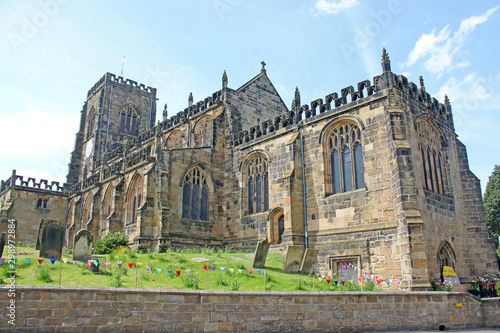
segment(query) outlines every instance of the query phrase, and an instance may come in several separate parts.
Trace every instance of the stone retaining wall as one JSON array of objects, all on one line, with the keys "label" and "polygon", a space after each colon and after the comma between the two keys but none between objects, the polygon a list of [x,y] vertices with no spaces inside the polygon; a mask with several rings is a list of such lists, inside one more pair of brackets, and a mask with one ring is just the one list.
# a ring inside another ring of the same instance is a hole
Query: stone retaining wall
[{"label": "stone retaining wall", "polygon": [[11,301],[7,287],[0,288],[0,332],[35,332],[231,332],[254,331],[305,332],[342,332],[416,330],[437,330],[440,325],[445,325],[447,329],[500,328],[500,298],[480,300],[466,293],[426,292],[237,292],[119,289],[112,288],[44,287],[17,287],[15,294],[15,326],[9,325],[9,305]]}]

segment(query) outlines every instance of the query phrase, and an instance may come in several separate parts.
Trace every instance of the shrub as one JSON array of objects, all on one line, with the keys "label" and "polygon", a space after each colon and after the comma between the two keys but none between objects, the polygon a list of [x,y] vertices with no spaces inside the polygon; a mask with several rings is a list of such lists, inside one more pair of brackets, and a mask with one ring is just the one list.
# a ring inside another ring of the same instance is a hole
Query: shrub
[{"label": "shrub", "polygon": [[37,279],[40,281],[48,283],[53,281],[51,277],[51,269],[47,266],[38,266],[37,268],[36,266],[35,272]]},{"label": "shrub", "polygon": [[200,287],[198,287],[201,282],[201,280],[198,276],[194,275],[188,275],[181,277],[183,283],[186,288],[194,289],[198,289]]},{"label": "shrub", "polygon": [[240,280],[239,282],[237,278],[233,279],[231,284],[230,285],[230,290],[233,291],[238,291],[240,289],[241,285]]},{"label": "shrub", "polygon": [[123,233],[115,232],[117,233],[109,233],[104,237],[100,239],[95,242],[95,249],[96,253],[101,254],[108,254],[113,250],[118,248],[122,246],[126,246],[128,242],[127,236]]}]

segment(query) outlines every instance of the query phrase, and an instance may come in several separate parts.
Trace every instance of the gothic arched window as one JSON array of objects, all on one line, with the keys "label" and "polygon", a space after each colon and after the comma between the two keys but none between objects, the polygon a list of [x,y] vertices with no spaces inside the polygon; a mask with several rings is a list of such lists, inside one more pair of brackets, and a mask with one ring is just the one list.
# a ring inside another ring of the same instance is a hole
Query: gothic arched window
[{"label": "gothic arched window", "polygon": [[92,107],[90,112],[89,113],[87,125],[87,133],[86,137],[87,139],[93,135],[95,123],[96,121],[96,115],[94,107]]},{"label": "gothic arched window", "polygon": [[446,174],[444,168],[444,144],[442,140],[442,136],[437,128],[430,120],[424,119],[419,119],[416,124],[420,153],[421,151],[423,185],[425,189],[440,194],[445,194],[445,176]]},{"label": "gothic arched window", "polygon": [[327,195],[353,191],[356,189],[361,189],[365,187],[363,154],[359,127],[353,123],[348,123],[344,122],[334,126],[326,132],[324,143],[325,157],[325,169],[326,191]]},{"label": "gothic arched window", "polygon": [[120,132],[122,132],[133,135],[137,135],[139,130],[139,125],[140,119],[135,109],[131,106],[127,106],[121,110],[120,115]]},{"label": "gothic arched window", "polygon": [[249,161],[244,172],[246,176],[247,194],[248,214],[258,213],[269,210],[269,195],[268,162],[265,156],[261,154],[258,154]]},{"label": "gothic arched window", "polygon": [[194,141],[194,146],[192,147],[203,147],[208,145],[208,127],[210,118],[211,117],[207,116],[198,121],[193,131]]},{"label": "gothic arched window", "polygon": [[110,217],[112,211],[112,207],[114,196],[113,198],[114,187],[113,185],[109,185],[104,196],[102,208],[102,216],[105,220],[106,219]]},{"label": "gothic arched window", "polygon": [[185,146],[184,142],[184,138],[182,137],[181,132],[176,130],[169,135],[165,143],[165,149],[169,149],[184,148]]},{"label": "gothic arched window", "polygon": [[209,190],[206,175],[200,167],[194,167],[185,175],[182,188],[182,218],[201,221],[209,221]]},{"label": "gothic arched window", "polygon": [[143,189],[143,177],[137,173],[133,178],[130,184],[129,189],[127,192],[126,203],[126,225],[134,224],[137,222],[138,212],[141,205],[141,201]]}]

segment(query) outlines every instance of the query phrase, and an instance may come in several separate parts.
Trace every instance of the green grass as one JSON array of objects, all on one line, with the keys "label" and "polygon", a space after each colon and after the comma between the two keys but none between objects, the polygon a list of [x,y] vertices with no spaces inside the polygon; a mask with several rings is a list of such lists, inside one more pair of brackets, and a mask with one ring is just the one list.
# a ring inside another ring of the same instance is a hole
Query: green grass
[{"label": "green grass", "polygon": [[[67,258],[67,263],[62,263],[61,276],[61,286],[68,286],[111,287],[135,288],[137,283],[137,288],[160,289],[197,289],[204,290],[207,286],[207,271],[203,269],[204,264],[208,266],[209,290],[264,291],[264,270],[267,271],[266,291],[313,291],[313,277],[309,275],[283,273],[283,256],[278,253],[269,253],[266,263],[266,267],[258,274],[257,270],[252,268],[252,259],[248,257],[248,253],[231,253],[227,251],[221,251],[217,252],[212,249],[204,249],[198,250],[188,249],[184,250],[178,249],[164,253],[151,253],[141,254],[125,249],[120,249],[105,256],[106,260],[100,262],[100,273],[95,274],[90,271],[86,263],[79,262],[74,266],[71,255],[63,254],[63,258]],[[59,285],[60,261],[53,263],[46,259],[40,266],[38,262],[38,251],[31,247],[24,247],[18,246],[16,255],[17,259],[16,266],[17,273],[16,280],[16,285]],[[316,291],[337,291],[360,290],[360,286],[348,282],[343,287],[339,282],[337,287],[333,281],[329,284],[316,278],[314,282]],[[199,263],[191,259],[197,257],[208,258],[209,262]],[[363,289],[368,290],[379,289],[369,284]],[[238,257],[249,261],[243,263],[230,257]],[[25,258],[32,259],[28,266],[25,262]],[[132,270],[128,267],[127,263],[134,263]],[[123,262],[122,268],[118,268],[117,262]],[[136,276],[136,262],[142,263],[138,267]],[[110,262],[109,268],[105,267],[104,262]],[[157,273],[157,268],[162,269],[161,274]],[[192,270],[189,276],[185,270]],[[237,269],[244,270],[240,274]],[[252,269],[252,275],[247,271]],[[181,271],[178,277],[176,271]],[[146,266],[152,267],[149,271]],[[212,265],[217,267],[212,270]],[[7,283],[4,278],[3,284]],[[223,273],[221,267],[225,268]]]}]

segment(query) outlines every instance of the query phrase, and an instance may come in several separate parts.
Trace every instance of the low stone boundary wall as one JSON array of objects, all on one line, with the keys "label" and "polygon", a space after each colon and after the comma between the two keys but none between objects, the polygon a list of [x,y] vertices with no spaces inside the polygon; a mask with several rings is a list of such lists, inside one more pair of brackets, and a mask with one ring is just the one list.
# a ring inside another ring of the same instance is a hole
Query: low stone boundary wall
[{"label": "low stone boundary wall", "polygon": [[[440,324],[449,329],[500,328],[500,298],[482,300],[466,293],[428,292],[233,292],[135,289],[17,286],[14,299],[9,296],[9,288],[0,287],[0,331],[31,332],[239,332],[243,331],[316,332],[356,332],[410,330],[437,330]],[[15,313],[15,327],[8,323],[12,317]],[[15,304],[14,313],[11,304]]]}]

